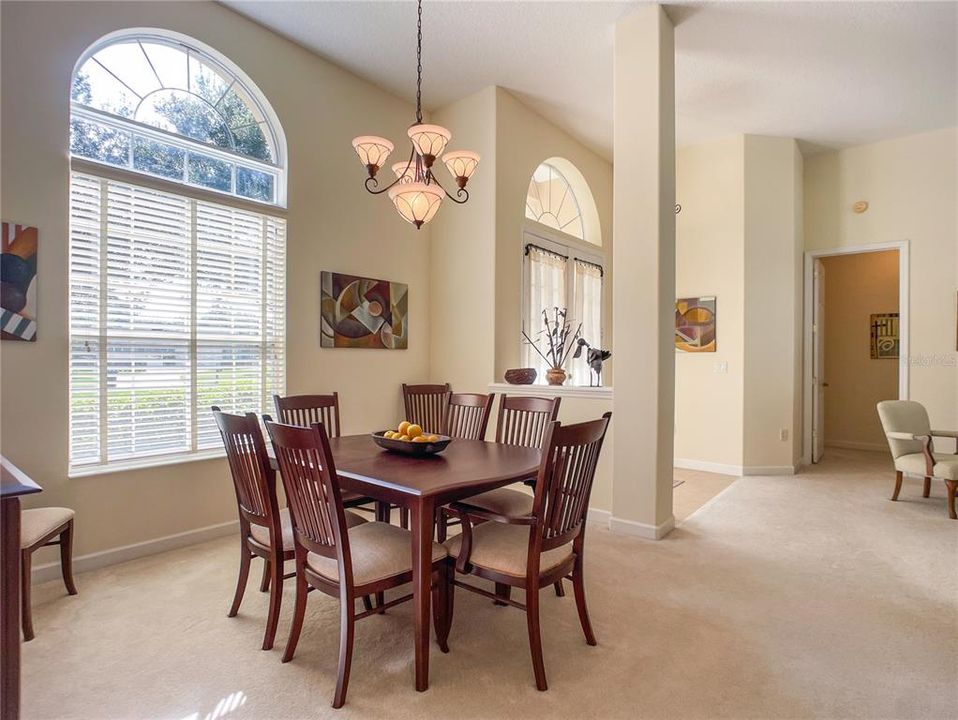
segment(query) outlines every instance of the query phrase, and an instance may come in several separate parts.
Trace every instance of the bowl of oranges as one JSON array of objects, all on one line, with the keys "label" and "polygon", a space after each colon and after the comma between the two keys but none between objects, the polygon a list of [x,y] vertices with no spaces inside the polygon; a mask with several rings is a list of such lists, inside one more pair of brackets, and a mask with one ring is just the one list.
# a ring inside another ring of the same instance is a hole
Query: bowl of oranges
[{"label": "bowl of oranges", "polygon": [[372,434],[374,442],[381,447],[387,450],[416,457],[421,457],[438,453],[443,451],[451,441],[451,437],[427,433],[417,424],[406,421],[402,421],[396,430],[389,430],[379,431]]}]

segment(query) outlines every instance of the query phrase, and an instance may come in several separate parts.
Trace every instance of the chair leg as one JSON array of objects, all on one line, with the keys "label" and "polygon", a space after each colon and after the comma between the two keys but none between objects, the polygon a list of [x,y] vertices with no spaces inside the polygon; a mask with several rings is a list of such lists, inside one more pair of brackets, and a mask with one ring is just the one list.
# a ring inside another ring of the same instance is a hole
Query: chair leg
[{"label": "chair leg", "polygon": [[267,563],[266,567],[270,570],[270,596],[266,631],[263,644],[263,650],[272,650],[279,620],[282,601],[284,564],[281,555]]},{"label": "chair leg", "polygon": [[341,611],[341,628],[339,662],[336,688],[332,707],[338,709],[344,705],[348,686],[353,646],[354,630],[354,623],[353,602],[352,597],[347,593],[340,599]]},{"label": "chair leg", "polygon": [[562,578],[554,584],[555,595],[558,597],[565,597],[565,595]]},{"label": "chair leg", "polygon": [[389,523],[390,507],[388,502],[377,501],[375,505],[375,521]]},{"label": "chair leg", "polygon": [[529,641],[537,690],[544,691],[548,689],[545,672],[542,652],[539,616],[539,591],[530,577],[526,595],[526,610]]},{"label": "chair leg", "polygon": [[958,492],[958,481],[954,480],[945,480],[946,486],[948,511],[950,519],[958,519],[958,514],[956,514],[956,492]]},{"label": "chair leg", "polygon": [[447,592],[445,598],[444,619],[445,623],[444,632],[444,638],[448,646],[448,637],[451,631],[454,608],[455,586],[453,582],[455,578],[455,569],[454,562],[451,558],[447,561],[446,572]]},{"label": "chair leg", "polygon": [[436,525],[437,529],[437,542],[441,544],[446,541],[448,532],[448,518],[441,506],[437,511]]},{"label": "chair leg", "polygon": [[589,616],[586,602],[583,563],[581,556],[577,556],[572,578],[575,600],[581,626],[588,645],[593,646],[597,644]]},{"label": "chair leg", "polygon": [[448,564],[442,563],[436,574],[432,591],[433,595],[432,599],[434,622],[437,644],[443,653],[449,653],[447,640],[448,636],[448,624],[445,616],[448,611],[448,601],[447,597],[449,590]]},{"label": "chair leg", "polygon": [[924,477],[923,493],[923,497],[927,499],[930,495],[931,485],[931,477]]},{"label": "chair leg", "polygon": [[306,581],[300,568],[297,568],[296,585],[296,594],[293,619],[285,651],[282,660],[283,663],[289,662],[293,658],[303,625],[308,590]]},{"label": "chair leg", "polygon": [[31,567],[32,553],[25,551],[21,551],[21,611],[22,629],[25,642],[31,640],[35,637],[32,622],[31,591]]},{"label": "chair leg", "polygon": [[[511,598],[511,586],[503,583],[495,583],[495,594],[499,597],[503,598],[507,600]],[[506,602],[494,601],[493,604],[499,606],[506,606]]]},{"label": "chair leg", "polygon": [[243,598],[248,579],[252,556],[247,547],[245,541],[241,541],[241,562],[233,602],[227,617],[236,617]]},{"label": "chair leg", "polygon": [[894,490],[891,499],[893,501],[897,501],[902,486],[903,474],[901,471],[896,471],[896,480]]},{"label": "chair leg", "polygon": [[366,612],[373,610],[373,605],[368,595],[364,595],[362,598],[363,605]]},{"label": "chair leg", "polygon": [[382,607],[385,603],[385,596],[384,592],[377,592],[375,595],[375,603],[379,610],[378,614],[382,615],[385,614],[385,610],[382,609]]},{"label": "chair leg", "polygon": [[260,592],[268,592],[270,587],[270,576],[271,578],[270,560],[264,558],[264,562],[263,573],[260,586]]},{"label": "chair leg", "polygon": [[60,544],[61,569],[64,585],[69,595],[74,595],[78,594],[73,575],[72,562],[73,528],[73,521],[71,520],[64,531],[60,535],[59,546]]},{"label": "chair leg", "polygon": [[409,529],[409,512],[408,508],[400,508],[400,525],[402,529]]}]

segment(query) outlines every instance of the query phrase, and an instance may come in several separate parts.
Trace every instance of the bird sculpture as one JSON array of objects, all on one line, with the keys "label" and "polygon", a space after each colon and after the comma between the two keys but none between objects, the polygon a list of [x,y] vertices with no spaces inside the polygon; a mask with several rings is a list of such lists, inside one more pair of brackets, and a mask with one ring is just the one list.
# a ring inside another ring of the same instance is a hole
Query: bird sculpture
[{"label": "bird sculpture", "polygon": [[[584,338],[579,338],[577,342],[578,346],[572,358],[579,358],[582,354],[583,349],[588,348],[586,355],[586,360],[590,368],[590,387],[596,387],[601,386],[601,375],[603,363],[610,358],[612,354],[610,350],[604,350],[597,348],[593,348]],[[592,382],[593,374],[595,378],[595,383]]]}]

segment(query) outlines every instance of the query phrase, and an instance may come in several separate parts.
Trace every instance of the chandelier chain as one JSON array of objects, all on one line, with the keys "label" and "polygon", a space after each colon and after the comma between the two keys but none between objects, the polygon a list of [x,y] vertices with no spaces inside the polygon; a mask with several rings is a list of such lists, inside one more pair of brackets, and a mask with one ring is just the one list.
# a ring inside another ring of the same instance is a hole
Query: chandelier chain
[{"label": "chandelier chain", "polygon": [[422,123],[421,95],[422,77],[422,0],[418,0],[417,40],[417,112],[416,110],[417,123]]}]

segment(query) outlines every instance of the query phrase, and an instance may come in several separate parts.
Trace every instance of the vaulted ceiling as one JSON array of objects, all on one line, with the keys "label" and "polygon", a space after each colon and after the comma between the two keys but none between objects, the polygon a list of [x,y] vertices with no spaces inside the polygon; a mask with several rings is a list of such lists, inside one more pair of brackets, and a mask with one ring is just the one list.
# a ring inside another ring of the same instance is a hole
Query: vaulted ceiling
[{"label": "vaulted ceiling", "polygon": [[[742,132],[799,138],[806,152],[865,143],[958,124],[958,4],[950,2],[716,2],[704,4],[669,4],[666,9],[676,26],[676,103],[678,143],[683,146]],[[635,10],[636,1],[502,2],[471,0],[428,0],[424,4],[424,105],[432,110],[494,83],[511,91],[532,108],[609,159],[612,153],[613,43],[615,21]],[[227,0],[224,4],[399,96],[413,100],[415,93],[415,3],[408,1],[254,2]]]}]

